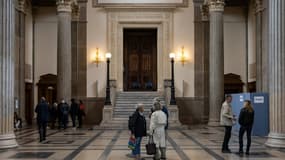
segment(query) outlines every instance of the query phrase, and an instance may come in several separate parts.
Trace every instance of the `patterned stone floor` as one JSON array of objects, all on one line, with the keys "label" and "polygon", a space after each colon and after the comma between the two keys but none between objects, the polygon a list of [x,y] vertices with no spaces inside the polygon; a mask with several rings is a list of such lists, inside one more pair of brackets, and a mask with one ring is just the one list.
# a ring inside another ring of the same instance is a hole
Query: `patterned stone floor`
[{"label": "patterned stone floor", "polygon": [[[16,132],[19,147],[15,149],[4,150],[0,150],[0,160],[9,159],[20,160],[26,159],[31,160],[38,159],[61,160],[72,160],[70,159],[82,160],[132,160],[126,156],[131,151],[127,149],[128,131],[124,130],[89,130],[85,129],[79,130],[75,130],[69,129],[65,131],[52,130],[48,130],[48,134],[47,141],[43,144],[39,143],[37,130],[30,128],[26,128]],[[254,137],[252,145],[252,154],[246,158],[246,156],[242,157],[236,154],[238,150],[238,141],[237,136],[233,135],[230,145],[231,150],[235,153],[227,154],[221,153],[220,149],[223,137],[223,128],[211,128],[201,126],[203,127],[197,127],[190,130],[168,130],[168,139],[167,156],[168,160],[251,160],[285,160],[285,150],[281,149],[275,149],[267,148],[263,145],[266,139],[261,137]],[[146,155],[144,146],[148,139],[144,138],[142,145],[142,155],[146,160],[150,160],[152,158]]]}]

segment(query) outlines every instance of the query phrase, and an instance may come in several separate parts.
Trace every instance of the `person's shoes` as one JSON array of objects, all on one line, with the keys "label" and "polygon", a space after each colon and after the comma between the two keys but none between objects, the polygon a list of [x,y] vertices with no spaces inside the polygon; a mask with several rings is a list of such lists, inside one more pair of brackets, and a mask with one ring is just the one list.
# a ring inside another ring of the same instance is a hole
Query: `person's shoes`
[{"label": "person's shoes", "polygon": [[226,150],[222,150],[222,153],[232,153],[231,150],[227,149]]},{"label": "person's shoes", "polygon": [[243,151],[239,151],[238,154],[241,156],[243,156],[244,152]]},{"label": "person's shoes", "polygon": [[126,156],[131,158],[135,158],[135,155],[134,155],[130,153],[126,154]]},{"label": "person's shoes", "polygon": [[245,154],[248,156],[251,154],[247,151]]}]

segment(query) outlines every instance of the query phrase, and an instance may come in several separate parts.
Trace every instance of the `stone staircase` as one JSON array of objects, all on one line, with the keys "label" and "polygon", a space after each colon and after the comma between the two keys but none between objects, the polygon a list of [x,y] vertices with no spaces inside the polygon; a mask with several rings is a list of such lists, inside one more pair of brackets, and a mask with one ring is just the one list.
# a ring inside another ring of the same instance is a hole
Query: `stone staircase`
[{"label": "stone staircase", "polygon": [[116,97],[115,104],[113,111],[113,119],[112,121],[105,124],[104,127],[111,128],[120,128],[127,129],[129,116],[136,110],[136,106],[139,102],[140,103],[144,104],[144,114],[146,118],[147,122],[148,125],[149,123],[149,118],[150,110],[152,106],[153,100],[155,97],[159,97],[162,105],[165,105],[165,101],[163,96],[161,93],[157,92],[118,92]]}]

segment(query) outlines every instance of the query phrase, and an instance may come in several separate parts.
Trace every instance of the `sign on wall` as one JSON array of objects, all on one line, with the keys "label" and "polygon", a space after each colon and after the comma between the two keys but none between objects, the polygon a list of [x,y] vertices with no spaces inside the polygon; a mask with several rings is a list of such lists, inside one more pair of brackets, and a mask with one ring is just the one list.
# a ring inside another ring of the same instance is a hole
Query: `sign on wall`
[{"label": "sign on wall", "polygon": [[188,5],[188,0],[93,0],[93,6],[96,7],[123,7],[121,8],[128,7],[187,7]]}]

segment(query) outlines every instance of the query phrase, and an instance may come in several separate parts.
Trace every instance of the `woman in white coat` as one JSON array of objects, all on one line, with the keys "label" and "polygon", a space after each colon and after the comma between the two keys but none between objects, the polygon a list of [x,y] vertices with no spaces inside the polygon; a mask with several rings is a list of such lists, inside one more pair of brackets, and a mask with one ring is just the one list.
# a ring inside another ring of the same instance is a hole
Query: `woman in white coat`
[{"label": "woman in white coat", "polygon": [[[165,113],[161,110],[161,106],[159,102],[154,102],[153,106],[154,110],[154,111],[151,116],[150,123],[150,134],[154,135],[153,136],[154,143],[156,144],[157,152],[156,150],[155,160],[166,159],[166,140],[165,127],[167,123],[167,118]],[[159,152],[160,150],[160,154]]]}]

